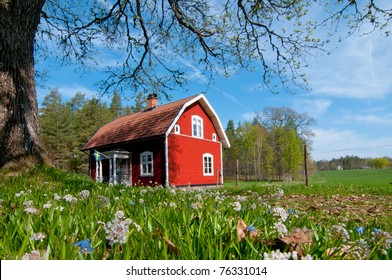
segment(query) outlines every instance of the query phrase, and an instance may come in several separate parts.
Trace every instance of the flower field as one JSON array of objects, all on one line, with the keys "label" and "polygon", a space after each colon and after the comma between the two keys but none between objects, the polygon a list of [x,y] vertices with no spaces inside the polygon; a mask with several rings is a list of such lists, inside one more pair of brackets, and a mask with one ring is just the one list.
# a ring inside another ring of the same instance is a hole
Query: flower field
[{"label": "flower field", "polygon": [[167,259],[195,260],[240,260],[273,259],[316,260],[323,259],[359,259],[392,260],[392,229],[390,213],[392,192],[390,187],[352,188],[341,186],[326,186],[308,187],[267,183],[254,183],[241,188],[231,187],[205,189],[173,188],[164,188],[160,186],[128,187],[93,183],[87,178],[79,175],[69,174],[50,168],[36,168],[29,173],[16,176],[0,175],[0,204],[1,216],[0,259],[47,259],[64,260],[87,259],[122,259],[158,260]]}]

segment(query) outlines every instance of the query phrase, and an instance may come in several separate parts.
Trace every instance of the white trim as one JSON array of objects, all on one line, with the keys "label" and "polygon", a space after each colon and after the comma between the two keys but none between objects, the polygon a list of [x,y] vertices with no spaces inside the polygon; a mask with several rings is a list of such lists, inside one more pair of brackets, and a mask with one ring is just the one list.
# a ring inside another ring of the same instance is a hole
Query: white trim
[{"label": "white trim", "polygon": [[[198,115],[192,115],[191,118],[191,131],[192,137],[203,139],[204,137],[204,123],[203,118]],[[196,124],[196,131],[194,127]],[[194,133],[196,132],[196,134]]]},{"label": "white trim", "polygon": [[[140,176],[143,177],[153,177],[154,175],[154,163],[153,152],[147,151],[146,151],[140,154]],[[144,173],[143,170],[143,164],[151,164],[151,172],[149,173]],[[144,156],[151,156],[151,161],[144,161],[142,160]]]},{"label": "white trim", "polygon": [[165,140],[165,171],[166,176],[165,183],[165,187],[169,187],[170,186],[169,183],[170,183],[169,178],[169,161],[168,154],[169,156],[168,147],[169,147],[168,142],[168,138],[166,135]]},{"label": "white trim", "polygon": [[186,109],[188,107],[196,102],[200,100],[200,103],[203,108],[207,113],[207,114],[211,119],[219,136],[220,140],[222,143],[224,148],[230,148],[230,143],[228,139],[224,129],[216,113],[207,100],[204,96],[203,94],[199,94],[194,98],[184,104],[171,124],[168,128],[165,134],[166,138],[167,137],[173,129],[174,125],[178,122],[178,120]]},{"label": "white trim", "polygon": [[[203,172],[203,176],[214,176],[214,158],[212,154],[208,153],[204,153],[202,156]],[[207,166],[207,169],[210,169],[211,172],[206,172],[206,165],[205,158],[209,158],[210,160],[206,162],[211,166]]]}]

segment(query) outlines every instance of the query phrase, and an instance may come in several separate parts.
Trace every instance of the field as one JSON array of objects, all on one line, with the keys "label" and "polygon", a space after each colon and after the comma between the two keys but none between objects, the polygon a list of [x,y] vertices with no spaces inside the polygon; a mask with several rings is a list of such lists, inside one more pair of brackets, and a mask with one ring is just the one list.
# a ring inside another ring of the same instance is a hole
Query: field
[{"label": "field", "polygon": [[330,171],[316,174],[311,181],[311,185],[258,182],[242,182],[238,188],[230,181],[222,188],[202,189],[150,187],[130,187],[96,184],[84,176],[65,173],[54,169],[41,167],[17,176],[0,175],[1,232],[0,243],[0,259],[136,259],[147,260],[176,259],[195,260],[314,259],[359,259],[392,260],[392,220],[391,215],[392,181],[391,170]]}]

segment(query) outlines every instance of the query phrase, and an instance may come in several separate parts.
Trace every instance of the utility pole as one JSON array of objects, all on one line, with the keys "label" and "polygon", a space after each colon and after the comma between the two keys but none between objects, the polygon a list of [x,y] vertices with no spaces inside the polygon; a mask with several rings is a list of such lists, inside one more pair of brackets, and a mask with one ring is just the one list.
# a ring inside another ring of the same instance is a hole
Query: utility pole
[{"label": "utility pole", "polygon": [[305,185],[308,186],[308,174],[307,159],[307,146],[308,145],[304,144],[304,161],[305,177]]}]

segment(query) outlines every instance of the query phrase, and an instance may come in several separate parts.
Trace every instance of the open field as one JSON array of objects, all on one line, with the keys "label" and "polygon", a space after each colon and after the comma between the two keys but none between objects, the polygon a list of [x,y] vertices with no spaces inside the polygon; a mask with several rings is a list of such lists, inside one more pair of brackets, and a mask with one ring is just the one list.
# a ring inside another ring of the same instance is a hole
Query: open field
[{"label": "open field", "polygon": [[85,176],[64,173],[50,168],[37,168],[29,173],[18,176],[0,175],[1,232],[0,243],[0,259],[188,259],[233,259],[237,260],[268,259],[392,259],[392,228],[391,207],[392,189],[389,184],[375,184],[341,183],[329,183],[329,174],[324,174],[325,183],[315,177],[309,187],[298,184],[284,184],[247,182],[236,188],[230,181],[224,188],[192,190],[155,187],[130,187],[95,184]]},{"label": "open field", "polygon": [[336,185],[341,184],[347,186],[372,186],[379,187],[390,186],[392,189],[392,169],[362,169],[358,170],[345,170],[321,171],[316,174],[312,177],[311,184],[319,184]]}]

